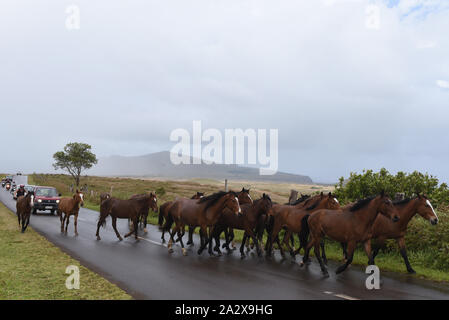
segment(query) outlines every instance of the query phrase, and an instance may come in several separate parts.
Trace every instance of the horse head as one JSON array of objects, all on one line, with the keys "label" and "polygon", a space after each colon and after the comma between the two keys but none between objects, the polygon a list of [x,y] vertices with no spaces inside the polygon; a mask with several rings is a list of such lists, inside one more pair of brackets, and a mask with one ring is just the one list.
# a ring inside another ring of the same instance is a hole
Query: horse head
[{"label": "horse head", "polygon": [[253,201],[249,193],[250,189],[246,189],[243,187],[241,191],[240,191],[238,195],[238,199],[240,204],[245,204],[250,203],[248,204],[253,204]]},{"label": "horse head", "polygon": [[417,205],[416,212],[425,219],[429,221],[432,225],[436,225],[438,222],[438,218],[430,201],[425,195],[420,195],[418,192],[418,196],[414,199],[417,203]]},{"label": "horse head", "polygon": [[375,198],[375,200],[379,203],[379,207],[378,211],[382,214],[388,218],[389,218],[394,222],[398,222],[399,218],[398,212],[391,199],[386,195],[384,191],[382,191],[380,195]]},{"label": "horse head", "polygon": [[79,192],[79,190],[77,189],[75,194],[74,194],[73,198],[76,202],[80,204],[81,207],[85,206],[84,205],[84,197],[83,193]]}]

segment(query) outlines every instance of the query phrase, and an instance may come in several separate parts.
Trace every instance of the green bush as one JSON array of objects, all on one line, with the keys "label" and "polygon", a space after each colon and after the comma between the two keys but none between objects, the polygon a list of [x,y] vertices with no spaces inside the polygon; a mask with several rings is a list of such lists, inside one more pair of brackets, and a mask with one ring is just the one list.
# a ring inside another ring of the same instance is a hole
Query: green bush
[{"label": "green bush", "polygon": [[424,194],[428,196],[436,207],[441,206],[447,206],[449,203],[449,186],[445,183],[440,183],[437,178],[427,173],[424,174],[417,171],[410,173],[399,172],[395,175],[390,174],[384,167],[378,173],[371,170],[365,170],[360,174],[352,172],[347,180],[341,177],[335,187],[335,193],[341,202],[345,203],[368,197],[379,193],[383,190],[393,199],[398,193],[402,193],[406,197],[411,197],[417,193]]}]

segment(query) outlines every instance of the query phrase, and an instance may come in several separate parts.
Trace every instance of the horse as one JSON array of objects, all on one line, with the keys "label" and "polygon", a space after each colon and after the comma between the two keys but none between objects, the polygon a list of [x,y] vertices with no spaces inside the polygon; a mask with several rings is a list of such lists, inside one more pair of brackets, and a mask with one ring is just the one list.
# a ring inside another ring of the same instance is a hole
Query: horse
[{"label": "horse", "polygon": [[21,232],[24,233],[29,223],[30,217],[31,212],[34,205],[34,193],[35,192],[31,191],[24,196],[19,196],[16,203],[16,211],[18,218],[19,227],[22,226]]},{"label": "horse", "polygon": [[[249,205],[253,203],[252,199],[249,193],[250,189],[246,189],[243,187],[241,191],[237,193],[237,197],[240,205],[249,203]],[[196,226],[189,226],[189,238],[186,244],[189,245],[193,245],[193,234]],[[228,237],[231,237],[231,242],[234,237],[234,234],[232,229],[226,229],[227,230],[224,230],[225,234],[225,238],[228,239]]]},{"label": "horse", "polygon": [[[270,197],[264,193],[262,197],[251,204],[241,204],[242,214],[237,216],[228,210],[224,210],[217,223],[214,229],[214,236],[216,244],[214,250],[221,254],[219,237],[222,231],[226,230],[228,228],[243,230],[245,231],[240,248],[241,258],[245,257],[244,248],[247,239],[252,238],[256,248],[258,256],[260,256],[262,251],[261,249],[259,240],[256,235],[256,229],[262,219],[264,221],[271,211],[272,206],[272,202]],[[232,239],[227,239],[226,246],[228,252],[230,251],[229,244]]]},{"label": "horse", "polygon": [[100,203],[101,203],[107,199],[111,198],[111,195],[108,193],[101,193],[100,196]]},{"label": "horse", "polygon": [[[245,189],[243,186],[242,189],[238,194],[239,205],[248,204],[253,204],[253,201],[250,195],[250,189]],[[225,237],[227,245],[226,246],[228,250],[229,248],[229,243],[232,242],[231,245],[235,250],[235,244],[233,240],[234,238],[234,233],[233,228],[227,228],[223,230],[225,234]],[[229,210],[226,210],[227,212],[229,214]],[[249,245],[249,240],[248,242],[248,247]],[[219,234],[218,237],[220,236]],[[223,248],[225,247],[224,245]]]},{"label": "horse", "polygon": [[230,191],[229,192],[221,191],[198,200],[181,198],[174,201],[168,213],[167,222],[165,226],[166,230],[171,227],[174,221],[175,226],[170,233],[170,239],[168,245],[169,253],[173,252],[172,246],[174,241],[174,234],[178,233],[178,237],[181,244],[183,256],[187,254],[182,239],[184,234],[185,226],[200,226],[201,245],[198,251],[200,255],[209,243],[209,254],[213,257],[212,246],[212,236],[214,227],[220,216],[225,208],[229,208],[236,215],[241,214],[241,210],[236,192]]},{"label": "horse", "polygon": [[[265,228],[267,232],[267,239],[265,249],[267,256],[272,256],[272,243],[275,241],[277,244],[282,256],[285,256],[278,236],[273,239],[272,240],[272,236],[275,220],[277,220],[279,216],[288,214],[288,212],[305,207],[309,207],[324,196],[323,191],[321,193],[312,197],[308,196],[303,196],[297,200],[293,204],[285,205],[274,203],[272,209],[272,213],[269,217]],[[292,242],[292,246],[294,245],[292,236],[291,240]]]},{"label": "horse", "polygon": [[387,239],[395,239],[397,243],[407,269],[408,273],[416,273],[411,266],[406,252],[405,239],[405,235],[408,224],[415,215],[418,214],[425,219],[429,221],[431,225],[436,225],[438,222],[438,218],[428,198],[424,195],[418,195],[414,198],[410,198],[394,202],[394,205],[398,212],[399,222],[395,223],[381,215],[378,215],[373,225],[372,232],[372,239],[375,239],[378,245],[373,251],[372,262],[373,262],[379,251],[380,247],[384,245]]},{"label": "horse", "polygon": [[112,225],[118,239],[122,241],[123,239],[117,230],[116,225],[117,218],[131,219],[133,223],[133,230],[126,234],[125,238],[134,233],[136,241],[138,238],[138,222],[140,215],[144,210],[148,211],[150,207],[157,202],[155,194],[151,193],[130,199],[125,200],[114,198],[107,199],[101,203],[99,220],[97,224],[97,230],[96,234],[97,240],[101,240],[99,233],[100,226],[106,226],[106,217],[110,215],[112,219]]},{"label": "horse", "polygon": [[[77,222],[80,206],[84,205],[84,195],[77,190],[76,191],[72,198],[61,198],[57,208],[57,214],[59,215],[61,224],[61,233],[67,234],[67,232],[70,216],[74,214],[74,220],[75,236],[78,236],[77,227]],[[67,218],[66,226],[64,231],[64,224]],[[63,214],[64,212],[64,218],[62,214]]]},{"label": "horse", "polygon": [[[158,222],[159,228],[162,232],[161,238],[163,243],[165,243],[165,235],[166,227],[165,229],[163,225],[164,221],[164,218],[167,222],[167,218],[169,210],[174,201],[168,201],[166,202],[160,206],[159,211]],[[199,199],[203,197],[204,197],[204,193],[200,192],[198,192],[189,199]]]},{"label": "horse", "polygon": [[383,192],[379,195],[360,200],[350,208],[345,209],[340,212],[335,210],[324,209],[318,210],[311,214],[303,217],[304,231],[307,235],[310,231],[311,238],[306,247],[301,266],[309,262],[309,253],[311,248],[314,247],[314,253],[320,265],[323,274],[328,276],[328,272],[320,256],[320,245],[322,237],[327,236],[341,243],[348,243],[348,260],[336,270],[337,275],[342,272],[352,263],[355,247],[358,242],[363,242],[366,253],[369,259],[369,264],[373,264],[371,250],[371,228],[379,212],[395,222],[399,221],[399,216],[397,210],[388,196]]},{"label": "horse", "polygon": [[[157,199],[155,192],[154,195],[153,201],[150,205],[149,208],[142,208],[142,211],[140,212],[139,221],[141,225],[144,229],[144,232],[147,233],[147,219],[149,212],[150,207],[156,214],[158,212]],[[147,194],[137,194],[132,196],[128,199],[134,199],[139,198],[146,195]]]}]

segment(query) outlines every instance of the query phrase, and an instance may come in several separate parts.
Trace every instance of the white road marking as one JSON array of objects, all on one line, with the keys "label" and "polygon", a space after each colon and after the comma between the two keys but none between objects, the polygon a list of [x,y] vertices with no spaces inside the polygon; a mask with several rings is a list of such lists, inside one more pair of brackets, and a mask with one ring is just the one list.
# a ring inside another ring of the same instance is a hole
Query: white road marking
[{"label": "white road marking", "polygon": [[342,298],[348,300],[361,300],[357,298],[356,298],[343,294],[335,294],[336,297]]},{"label": "white road marking", "polygon": [[156,241],[144,238],[138,236],[138,239],[140,239],[151,243],[154,244],[161,246],[167,247],[168,246],[164,244]]},{"label": "white road marking", "polygon": [[335,295],[333,296],[348,300],[361,300],[357,298],[356,298],[343,294],[336,294],[330,291],[324,291],[323,293],[331,295]]}]

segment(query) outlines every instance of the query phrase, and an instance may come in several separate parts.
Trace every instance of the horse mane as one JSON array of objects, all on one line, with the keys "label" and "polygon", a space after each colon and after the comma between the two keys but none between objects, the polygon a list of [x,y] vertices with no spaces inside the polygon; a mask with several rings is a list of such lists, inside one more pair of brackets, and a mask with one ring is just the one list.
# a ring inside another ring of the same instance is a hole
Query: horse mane
[{"label": "horse mane", "polygon": [[208,196],[203,197],[198,200],[198,203],[206,203],[206,205],[205,209],[207,209],[212,206],[220,199],[224,196],[230,193],[234,195],[236,197],[238,197],[237,193],[233,191],[226,192],[224,191],[220,191],[218,192],[217,192]]},{"label": "horse mane", "polygon": [[291,204],[293,206],[303,202],[310,198],[310,195],[302,195],[304,196],[300,196],[302,197],[296,200],[296,201]]},{"label": "horse mane", "polygon": [[372,196],[367,198],[359,200],[351,207],[348,209],[352,212],[356,211],[364,207],[373,200],[377,196]]},{"label": "horse mane", "polygon": [[409,203],[412,199],[413,201],[413,198],[404,198],[406,199],[398,200],[394,201],[393,204],[394,205],[401,205]]},{"label": "horse mane", "polygon": [[319,204],[321,200],[322,199],[318,199],[317,201],[305,209],[308,211],[315,209]]}]

